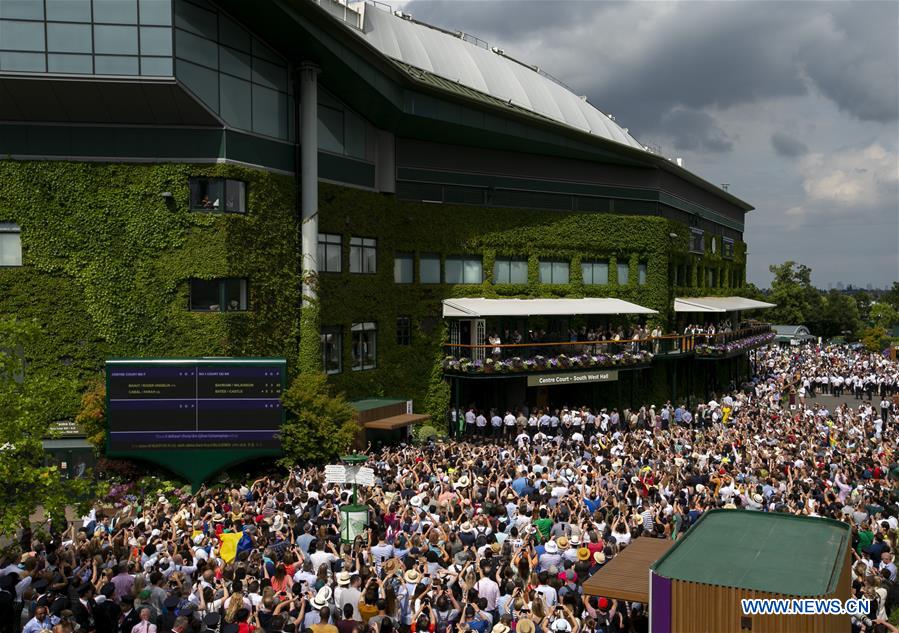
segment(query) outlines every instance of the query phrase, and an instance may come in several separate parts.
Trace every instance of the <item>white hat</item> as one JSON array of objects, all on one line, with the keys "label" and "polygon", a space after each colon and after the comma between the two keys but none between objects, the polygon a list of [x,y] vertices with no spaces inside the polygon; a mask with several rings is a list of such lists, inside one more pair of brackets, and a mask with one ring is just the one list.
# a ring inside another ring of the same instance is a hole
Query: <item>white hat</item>
[{"label": "white hat", "polygon": [[421,507],[422,503],[422,498],[420,495],[416,495],[410,498],[410,505],[413,507],[417,508]]},{"label": "white hat", "polygon": [[705,486],[702,484],[696,484],[695,488],[697,493],[701,493],[705,491]]},{"label": "white hat", "polygon": [[546,543],[544,548],[546,553],[552,554],[556,554],[559,550],[557,545],[555,541],[550,541]]},{"label": "white hat", "polygon": [[316,609],[320,609],[327,606],[332,594],[330,587],[324,585],[317,593],[314,599],[312,600],[312,604]]},{"label": "white hat", "polygon": [[762,495],[756,492],[752,495],[752,499],[755,503],[759,504],[763,504],[763,499]]},{"label": "white hat", "polygon": [[350,573],[346,571],[341,571],[336,576],[338,586],[344,587],[350,585]]},{"label": "white hat", "polygon": [[551,628],[553,631],[561,633],[570,633],[572,630],[571,624],[563,618],[558,618],[552,622]]},{"label": "white hat", "polygon": [[469,533],[474,531],[473,527],[470,522],[466,521],[460,525],[460,532]]}]

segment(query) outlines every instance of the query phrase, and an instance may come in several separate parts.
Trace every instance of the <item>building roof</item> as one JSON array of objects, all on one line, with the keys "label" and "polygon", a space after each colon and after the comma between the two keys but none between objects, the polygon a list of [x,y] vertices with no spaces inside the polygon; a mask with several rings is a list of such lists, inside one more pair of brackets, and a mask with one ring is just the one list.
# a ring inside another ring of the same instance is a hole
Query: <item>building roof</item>
[{"label": "building roof", "polygon": [[712,297],[697,297],[675,298],[674,307],[674,312],[705,313],[719,313],[757,309],[764,309],[776,307],[775,304],[753,300],[742,297],[727,297],[716,296]]},{"label": "building roof", "polygon": [[743,510],[712,510],[702,514],[700,518],[670,550],[651,566],[655,574],[672,579],[803,597],[827,595],[836,588],[843,566],[851,535],[849,525],[830,519]]},{"label": "building roof", "polygon": [[808,336],[810,333],[807,327],[803,325],[774,325],[772,326],[777,336],[786,336],[790,337],[803,336]]},{"label": "building roof", "polygon": [[454,34],[420,22],[399,17],[393,13],[371,4],[359,4],[363,17],[361,30],[352,29],[387,57],[459,84],[579,130],[637,149],[647,151],[644,146],[610,118],[581,97],[534,67],[529,66],[487,47],[486,43],[464,34]]},{"label": "building roof", "polygon": [[649,568],[657,560],[674,544],[673,540],[640,537],[629,544],[623,551],[613,558],[585,581],[583,588],[586,595],[599,596],[613,599],[649,603]]},{"label": "building roof", "polygon": [[587,315],[639,314],[657,314],[657,311],[615,298],[588,298],[570,299],[566,298],[546,299],[516,299],[459,298],[443,300],[443,317],[472,318],[499,316],[554,316]]},{"label": "building roof", "polygon": [[368,399],[358,400],[350,402],[349,403],[355,410],[360,412],[392,405],[403,404],[407,401],[398,399],[378,398],[370,398]]},{"label": "building roof", "polygon": [[403,414],[382,418],[364,423],[364,428],[368,429],[389,430],[394,430],[429,420],[431,416],[424,414],[416,414]]}]

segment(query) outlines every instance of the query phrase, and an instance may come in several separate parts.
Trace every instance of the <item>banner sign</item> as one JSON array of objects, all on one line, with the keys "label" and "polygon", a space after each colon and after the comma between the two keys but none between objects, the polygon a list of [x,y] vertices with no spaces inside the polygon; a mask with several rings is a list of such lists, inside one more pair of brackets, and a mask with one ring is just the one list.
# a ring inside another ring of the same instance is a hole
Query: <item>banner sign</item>
[{"label": "banner sign", "polygon": [[618,381],[618,370],[594,370],[592,371],[585,371],[530,375],[527,378],[527,387],[543,386],[566,385],[597,382]]}]

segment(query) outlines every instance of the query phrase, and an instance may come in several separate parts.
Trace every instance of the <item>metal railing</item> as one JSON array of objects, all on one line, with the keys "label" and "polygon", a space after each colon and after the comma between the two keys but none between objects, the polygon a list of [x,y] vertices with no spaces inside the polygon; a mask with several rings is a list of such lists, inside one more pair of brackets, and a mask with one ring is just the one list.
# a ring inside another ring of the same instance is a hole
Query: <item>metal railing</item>
[{"label": "metal railing", "polygon": [[696,352],[705,355],[721,355],[740,350],[738,343],[758,339],[758,345],[767,342],[764,338],[774,334],[769,326],[765,325],[712,334],[681,335],[675,334],[635,339],[570,341],[531,341],[518,343],[450,344],[444,346],[447,358],[458,360],[483,361],[490,359],[494,362],[560,359],[564,356],[563,364],[572,359],[590,366],[612,365],[624,361],[631,364],[649,362],[655,356],[677,355]]}]

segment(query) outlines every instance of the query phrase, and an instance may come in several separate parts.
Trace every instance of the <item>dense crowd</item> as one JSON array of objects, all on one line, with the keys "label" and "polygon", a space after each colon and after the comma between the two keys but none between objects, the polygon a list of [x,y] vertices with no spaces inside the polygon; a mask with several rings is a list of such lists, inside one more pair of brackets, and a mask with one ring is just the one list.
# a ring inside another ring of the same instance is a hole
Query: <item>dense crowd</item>
[{"label": "dense crowd", "polygon": [[[322,468],[301,468],[284,477],[267,477],[232,488],[204,488],[174,504],[166,497],[141,500],[108,517],[95,511],[79,526],[53,526],[48,539],[22,534],[20,555],[0,563],[0,633],[44,630],[107,633],[221,632],[428,633],[595,633],[648,631],[646,605],[584,594],[584,582],[639,537],[677,539],[709,508],[736,508],[837,518],[852,525],[853,593],[871,599],[871,613],[852,622],[856,631],[891,630],[883,620],[899,603],[896,562],[899,497],[891,482],[899,473],[895,458],[899,404],[896,362],[843,347],[807,347],[756,351],[757,384],[692,408],[667,404],[621,412],[575,408],[530,429],[531,413],[510,412],[514,434],[387,448],[369,456],[376,483],[361,494],[369,509],[369,528],[351,543],[340,542],[338,508],[350,498],[345,486],[326,483]],[[834,384],[832,377],[874,379],[878,397],[828,407],[812,398]]]}]

